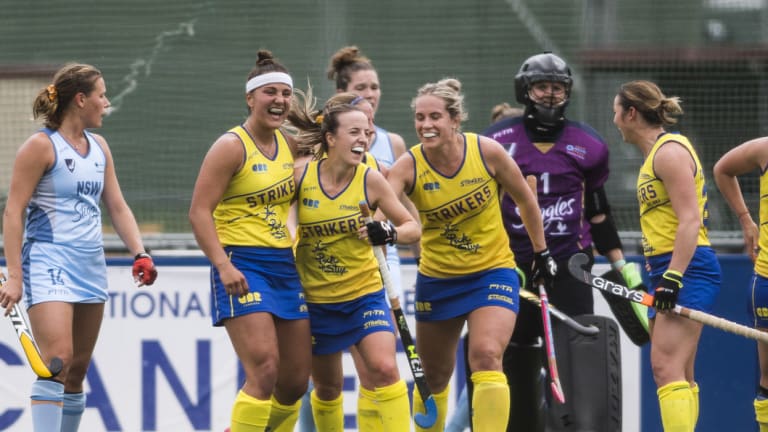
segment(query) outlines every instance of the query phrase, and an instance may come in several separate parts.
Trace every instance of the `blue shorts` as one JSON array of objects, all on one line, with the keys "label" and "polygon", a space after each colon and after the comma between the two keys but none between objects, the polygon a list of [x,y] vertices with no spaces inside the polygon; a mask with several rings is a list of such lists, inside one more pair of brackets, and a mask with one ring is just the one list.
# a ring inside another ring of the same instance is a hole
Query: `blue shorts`
[{"label": "blue shorts", "polygon": [[753,274],[749,288],[750,291],[748,297],[749,313],[753,323],[753,326],[757,328],[768,328],[768,278],[767,278],[754,273]]},{"label": "blue shorts", "polygon": [[[711,313],[721,285],[721,269],[714,250],[710,247],[698,246],[683,276],[683,287],[680,291],[677,304],[685,307],[704,312]],[[663,273],[667,270],[672,253],[660,255],[647,258],[647,260],[651,267],[649,274],[651,294],[660,281]],[[654,318],[656,313],[654,308],[648,307],[648,318]]]},{"label": "blue shorts", "polygon": [[105,256],[102,247],[85,250],[48,242],[27,242],[22,249],[22,269],[24,280],[24,296],[28,307],[42,302],[57,301],[72,303],[104,303],[107,299],[107,275]]},{"label": "blue shorts", "polygon": [[390,310],[386,302],[384,289],[377,292],[365,295],[351,301],[336,303],[308,303],[312,338],[312,351],[314,355],[325,355],[339,352],[356,344],[368,335],[377,332],[386,331],[394,333],[394,326],[391,319]]},{"label": "blue shorts", "polygon": [[416,321],[439,321],[461,316],[485,306],[502,306],[517,313],[519,309],[519,293],[520,285],[518,273],[512,268],[498,268],[463,276],[451,278],[434,278],[418,273],[416,283]]},{"label": "blue shorts", "polygon": [[280,318],[289,320],[308,319],[308,313],[303,291],[296,268],[292,249],[283,249],[236,246],[228,246],[224,248],[232,263],[244,276],[248,283],[250,292],[244,296],[236,297],[227,294],[215,267],[211,267],[211,283],[212,321],[214,326],[222,326],[225,319],[257,312],[268,312]]}]

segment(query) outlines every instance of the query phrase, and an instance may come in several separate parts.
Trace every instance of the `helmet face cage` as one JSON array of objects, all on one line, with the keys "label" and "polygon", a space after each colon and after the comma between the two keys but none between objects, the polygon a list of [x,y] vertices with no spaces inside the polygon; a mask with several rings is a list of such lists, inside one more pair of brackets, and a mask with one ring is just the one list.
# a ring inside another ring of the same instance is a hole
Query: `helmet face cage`
[{"label": "helmet face cage", "polygon": [[530,99],[529,93],[533,84],[541,81],[558,82],[565,84],[565,103],[569,99],[573,81],[571,74],[571,70],[563,59],[551,53],[542,53],[529,58],[524,62],[515,78],[516,101],[527,106],[534,104]]}]

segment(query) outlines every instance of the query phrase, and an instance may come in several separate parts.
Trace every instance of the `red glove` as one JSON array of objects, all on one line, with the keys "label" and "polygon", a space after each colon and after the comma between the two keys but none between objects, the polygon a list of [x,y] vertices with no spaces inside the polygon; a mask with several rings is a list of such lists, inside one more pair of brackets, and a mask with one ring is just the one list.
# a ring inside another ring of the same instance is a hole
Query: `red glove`
[{"label": "red glove", "polygon": [[151,256],[146,253],[140,253],[135,256],[132,268],[132,273],[135,281],[139,287],[146,285],[152,285],[157,277],[157,271]]}]

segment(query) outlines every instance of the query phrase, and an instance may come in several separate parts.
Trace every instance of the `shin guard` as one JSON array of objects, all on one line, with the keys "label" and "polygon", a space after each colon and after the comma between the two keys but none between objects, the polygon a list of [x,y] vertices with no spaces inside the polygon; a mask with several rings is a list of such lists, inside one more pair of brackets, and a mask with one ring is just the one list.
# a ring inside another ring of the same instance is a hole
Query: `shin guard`
[{"label": "shin guard", "polygon": [[[378,413],[380,413],[380,423],[384,427],[379,429],[388,432],[410,431],[410,404],[407,386],[403,380],[400,380],[395,383],[384,387],[377,387],[375,391],[376,404],[378,405]],[[366,430],[361,427],[359,430]]]},{"label": "shin guard", "polygon": [[768,399],[764,399],[756,398],[754,401],[754,407],[756,418],[756,420],[759,425],[759,432],[768,432]]},{"label": "shin guard", "polygon": [[687,381],[675,381],[660,387],[657,391],[663,427],[665,432],[693,432],[692,415],[693,395],[690,385]]},{"label": "shin guard", "polygon": [[503,373],[494,371],[479,371],[473,373],[471,377],[474,386],[472,406],[474,407],[472,414],[472,430],[476,432],[493,432],[502,431],[507,427],[510,402],[510,392],[506,377]]},{"label": "shin guard", "polygon": [[259,432],[264,431],[267,426],[271,409],[271,402],[268,400],[263,400],[257,399],[247,394],[241,390],[239,391],[232,409],[231,422],[231,432]]},{"label": "shin guard", "polygon": [[314,421],[318,431],[331,432],[343,432],[344,428],[343,396],[341,394],[336,400],[327,401],[321,400],[317,398],[315,389],[311,393],[311,402]]}]

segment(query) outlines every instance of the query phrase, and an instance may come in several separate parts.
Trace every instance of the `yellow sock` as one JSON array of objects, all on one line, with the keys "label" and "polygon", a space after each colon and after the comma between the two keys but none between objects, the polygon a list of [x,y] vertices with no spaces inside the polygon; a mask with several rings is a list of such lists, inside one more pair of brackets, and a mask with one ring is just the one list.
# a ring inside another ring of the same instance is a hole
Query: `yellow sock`
[{"label": "yellow sock", "polygon": [[[385,387],[377,387],[375,391],[375,395],[383,427],[382,431],[393,432],[410,431],[410,404],[407,387],[403,379],[397,382]],[[360,430],[366,431],[368,430],[361,427]]]},{"label": "yellow sock", "polygon": [[271,404],[269,400],[260,400],[248,395],[241,390],[238,393],[233,406],[231,417],[231,432],[262,432],[266,428],[271,409]]},{"label": "yellow sock", "polygon": [[376,402],[376,395],[375,391],[367,389],[361,386],[358,394],[357,417],[357,426],[359,431],[381,432],[384,430],[379,407]]},{"label": "yellow sock", "polygon": [[472,402],[472,418],[473,432],[493,432],[506,430],[508,422],[510,407],[510,391],[506,377],[503,373],[496,371],[481,371],[472,373],[471,377],[474,387]]},{"label": "yellow sock", "polygon": [[768,399],[754,399],[754,408],[756,416],[756,420],[759,425],[759,432],[768,432]]},{"label": "yellow sock", "polygon": [[271,410],[268,424],[272,432],[293,432],[296,422],[297,422],[301,405],[301,399],[292,405],[284,405],[280,403],[272,395],[271,402]]},{"label": "yellow sock", "polygon": [[692,383],[691,390],[693,395],[692,410],[692,423],[693,429],[694,431],[697,424],[699,414],[699,394],[700,388],[697,383]]},{"label": "yellow sock", "polygon": [[687,381],[675,381],[661,387],[657,390],[663,427],[665,432],[693,432],[692,418],[693,394],[690,385]]},{"label": "yellow sock", "polygon": [[334,400],[328,401],[321,400],[317,398],[315,389],[311,393],[311,401],[313,417],[317,430],[325,432],[343,432],[344,426],[343,395],[340,394],[338,398]]},{"label": "yellow sock", "polygon": [[[432,396],[435,402],[437,409],[437,418],[435,423],[432,428],[426,429],[420,428],[417,424],[414,429],[418,432],[443,432],[447,413],[448,397],[450,385],[445,388],[441,393],[433,393]],[[413,413],[425,413],[425,409],[423,401],[416,386],[414,386],[413,393]]]}]

